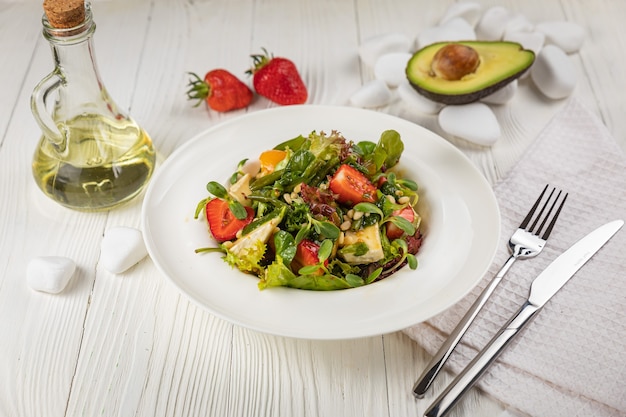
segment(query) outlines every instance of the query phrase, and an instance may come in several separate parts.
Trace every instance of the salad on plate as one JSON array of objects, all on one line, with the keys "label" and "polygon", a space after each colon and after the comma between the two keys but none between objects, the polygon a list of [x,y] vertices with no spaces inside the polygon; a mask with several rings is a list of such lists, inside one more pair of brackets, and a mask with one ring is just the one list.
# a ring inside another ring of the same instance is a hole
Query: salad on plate
[{"label": "salad on plate", "polygon": [[226,185],[212,180],[207,185],[209,196],[198,203],[195,214],[197,220],[203,212],[211,234],[218,247],[200,248],[196,252],[221,252],[226,262],[244,272],[258,276],[260,289],[282,286],[308,290],[335,290],[359,287],[384,279],[406,265],[413,269],[417,268],[416,256],[423,240],[419,227],[421,219],[415,208],[418,200],[418,185],[413,181],[402,177],[397,168],[404,146],[399,133],[394,130],[385,130],[376,144],[370,141],[352,142],[336,130],[328,134],[314,131],[307,136],[300,135],[261,153],[256,161],[242,160]]}]

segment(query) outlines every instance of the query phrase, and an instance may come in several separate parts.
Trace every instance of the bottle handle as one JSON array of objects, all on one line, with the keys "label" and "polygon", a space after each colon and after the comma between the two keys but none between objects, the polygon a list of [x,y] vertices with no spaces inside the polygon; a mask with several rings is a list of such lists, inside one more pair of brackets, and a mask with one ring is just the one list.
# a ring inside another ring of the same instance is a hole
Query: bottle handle
[{"label": "bottle handle", "polygon": [[41,80],[35,87],[31,96],[31,110],[45,137],[49,139],[55,147],[62,147],[65,141],[64,136],[54,121],[51,114],[47,111],[46,103],[48,96],[62,85],[63,79],[57,71],[53,71]]}]

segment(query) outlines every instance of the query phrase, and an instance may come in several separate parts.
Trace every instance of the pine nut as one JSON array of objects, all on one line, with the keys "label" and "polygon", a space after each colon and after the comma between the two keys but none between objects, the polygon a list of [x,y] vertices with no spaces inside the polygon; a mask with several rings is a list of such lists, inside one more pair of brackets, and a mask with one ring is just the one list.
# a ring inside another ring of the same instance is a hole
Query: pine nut
[{"label": "pine nut", "polygon": [[354,219],[352,220],[359,220],[364,214],[364,213],[359,211],[355,211],[352,218]]},{"label": "pine nut", "polygon": [[410,199],[410,197],[406,196],[402,196],[397,200],[399,204],[404,204],[409,203]]},{"label": "pine nut", "polygon": [[340,225],[340,229],[343,231],[349,230],[351,226],[352,225],[350,221],[345,221]]}]

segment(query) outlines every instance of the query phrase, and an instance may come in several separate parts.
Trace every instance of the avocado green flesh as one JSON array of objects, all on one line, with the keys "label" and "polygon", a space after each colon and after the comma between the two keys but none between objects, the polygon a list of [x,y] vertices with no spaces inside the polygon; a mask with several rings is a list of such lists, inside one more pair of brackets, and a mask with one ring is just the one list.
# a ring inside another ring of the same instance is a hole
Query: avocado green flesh
[{"label": "avocado green flesh", "polygon": [[515,42],[487,41],[463,41],[454,43],[468,46],[476,50],[480,58],[480,64],[474,72],[466,75],[459,80],[451,81],[435,76],[431,69],[433,58],[440,49],[452,42],[442,42],[429,45],[416,52],[409,61],[406,68],[406,75],[413,88],[424,96],[432,100],[446,104],[466,104],[476,101],[493,93],[519,77],[531,66],[536,56],[532,51],[523,49],[521,45]]}]

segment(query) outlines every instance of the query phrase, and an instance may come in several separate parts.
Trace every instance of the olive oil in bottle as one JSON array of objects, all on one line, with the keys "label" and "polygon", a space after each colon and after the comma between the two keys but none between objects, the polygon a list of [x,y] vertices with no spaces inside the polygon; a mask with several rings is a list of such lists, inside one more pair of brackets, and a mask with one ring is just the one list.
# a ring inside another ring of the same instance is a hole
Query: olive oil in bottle
[{"label": "olive oil in bottle", "polygon": [[89,211],[106,210],[128,201],[141,192],[148,182],[154,170],[156,156],[151,139],[141,127],[129,116],[120,110],[108,94],[100,78],[95,59],[92,38],[95,31],[90,5],[82,0],[44,0],[43,36],[50,43],[55,67],[35,88],[31,97],[31,110],[42,131],[42,136],[34,155],[32,167],[35,182],[48,197],[69,208]]},{"label": "olive oil in bottle", "polygon": [[155,162],[155,153],[148,135],[137,124],[127,120],[115,123],[96,115],[85,115],[69,121],[62,128],[67,140],[65,149],[60,149],[48,138],[43,136],[33,158],[33,174],[39,187],[49,197],[65,206],[82,210],[98,210],[112,207],[130,200],[140,192],[149,179],[153,171]]}]

